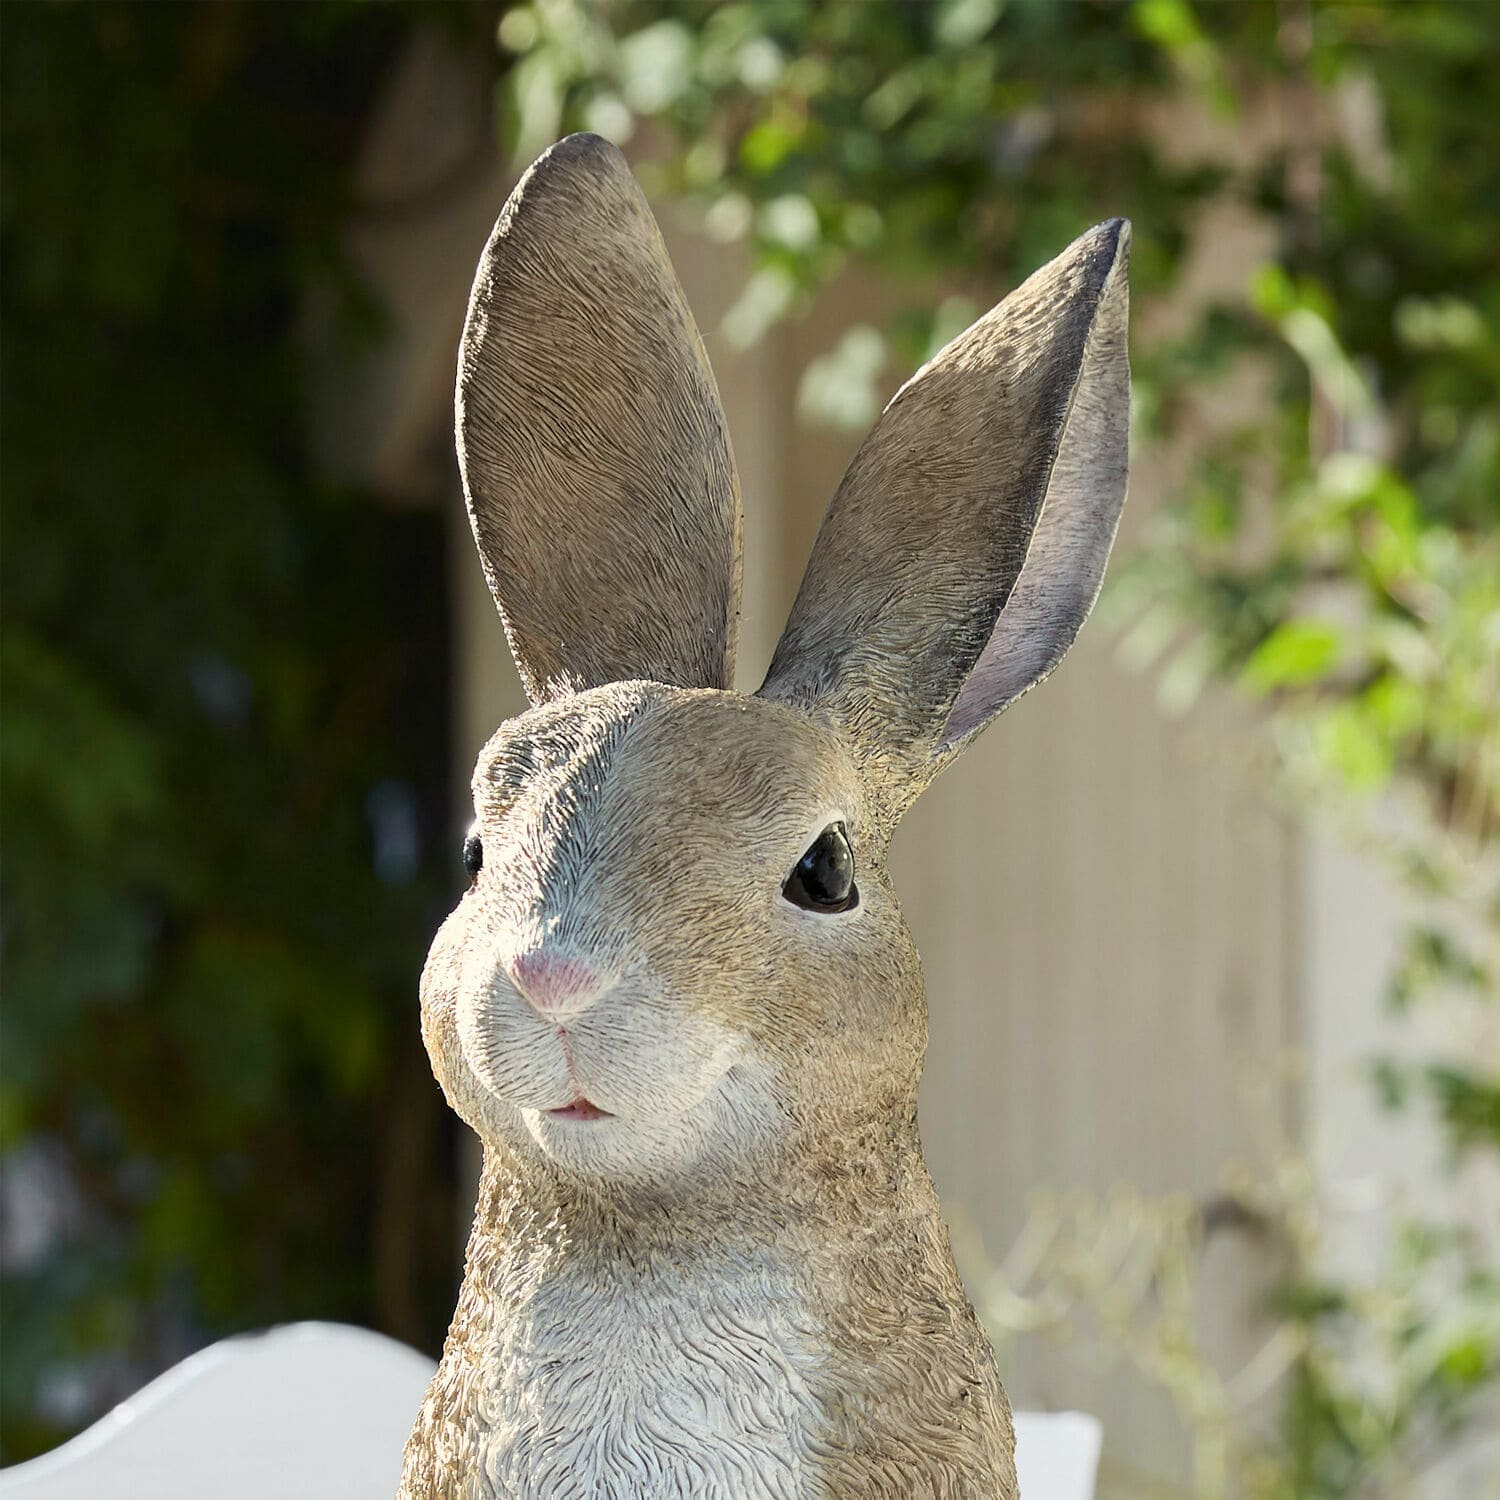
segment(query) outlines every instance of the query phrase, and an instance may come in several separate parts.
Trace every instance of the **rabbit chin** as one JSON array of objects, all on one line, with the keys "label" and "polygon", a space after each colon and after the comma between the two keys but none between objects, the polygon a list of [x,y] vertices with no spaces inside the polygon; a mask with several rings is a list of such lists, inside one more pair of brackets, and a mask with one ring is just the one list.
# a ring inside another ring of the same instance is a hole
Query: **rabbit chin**
[{"label": "rabbit chin", "polygon": [[532,1145],[566,1172],[619,1180],[647,1180],[728,1169],[764,1147],[774,1134],[780,1113],[768,1068],[746,1059],[733,1063],[688,1107],[667,1112],[607,1114],[591,1119],[572,1118],[539,1108],[515,1107],[518,1121]]}]

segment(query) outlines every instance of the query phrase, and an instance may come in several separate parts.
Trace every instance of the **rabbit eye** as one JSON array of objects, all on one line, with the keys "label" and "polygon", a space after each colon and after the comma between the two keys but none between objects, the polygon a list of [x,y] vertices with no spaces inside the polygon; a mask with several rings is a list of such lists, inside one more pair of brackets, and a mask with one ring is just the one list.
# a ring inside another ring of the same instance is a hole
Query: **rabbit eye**
[{"label": "rabbit eye", "polygon": [[834,913],[852,910],[858,903],[858,892],[854,882],[854,860],[845,825],[840,821],[826,827],[798,862],[783,886],[783,894],[788,901],[807,910]]},{"label": "rabbit eye", "polygon": [[462,853],[463,865],[472,883],[477,877],[483,866],[483,848],[481,839],[476,833],[470,833],[464,841]]}]

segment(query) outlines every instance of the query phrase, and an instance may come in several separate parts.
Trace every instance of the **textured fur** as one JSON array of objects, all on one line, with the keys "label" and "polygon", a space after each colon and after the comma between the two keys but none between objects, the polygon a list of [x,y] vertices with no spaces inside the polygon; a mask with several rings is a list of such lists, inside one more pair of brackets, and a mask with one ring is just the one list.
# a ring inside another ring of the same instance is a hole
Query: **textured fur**
[{"label": "textured fur", "polygon": [[[472,783],[484,867],[432,944],[422,983],[424,1037],[448,1100],[484,1142],[485,1174],[449,1344],[407,1447],[404,1500],[684,1500],[688,1497],[1015,1497],[1011,1415],[986,1340],[962,1292],[916,1131],[927,1016],[918,959],[884,868],[895,818],[943,763],[1065,652],[1096,593],[1124,491],[1124,225],[1096,229],[951,346],[901,391],[852,466],[831,509],[766,688],[754,698],[725,691],[738,565],[733,485],[720,417],[697,345],[678,342],[636,404],[660,425],[616,424],[615,396],[643,378],[634,344],[600,342],[580,324],[631,322],[635,296],[678,331],[691,325],[622,161],[602,142],[570,138],[542,159],[507,206],[480,268],[460,372],[460,433],[475,533],[534,707],[496,732]],[[843,821],[855,852],[858,905],[839,914],[803,910],[782,896],[788,874],[823,827]],[[610,547],[624,534],[641,575],[625,587]],[[573,433],[587,433],[589,488],[572,467]]]},{"label": "textured fur", "polygon": [[576,134],[551,149],[529,169],[504,208],[478,266],[460,353],[456,407],[457,446],[467,502],[483,562],[529,696],[533,701],[635,675],[690,686],[727,686],[738,624],[741,529],[738,485],[717,388],[697,329],[646,201],[617,150],[596,137]]},{"label": "textured fur", "polygon": [[1125,495],[1129,402],[1126,349],[1128,224],[1114,219],[1089,232],[948,345],[897,393],[854,458],[827,513],[763,692],[825,715],[850,739],[893,820],[916,798],[957,747],[1059,662],[1094,603]]}]

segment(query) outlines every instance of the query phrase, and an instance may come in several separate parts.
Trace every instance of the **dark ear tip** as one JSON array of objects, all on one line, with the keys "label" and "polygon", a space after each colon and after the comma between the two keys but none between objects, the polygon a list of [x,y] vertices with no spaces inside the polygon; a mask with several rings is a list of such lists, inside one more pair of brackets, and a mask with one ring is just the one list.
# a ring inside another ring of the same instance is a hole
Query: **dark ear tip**
[{"label": "dark ear tip", "polygon": [[1089,252],[1106,261],[1112,267],[1128,268],[1132,231],[1131,221],[1124,217],[1113,217],[1096,225],[1082,237],[1083,242]]},{"label": "dark ear tip", "polygon": [[1089,232],[1089,239],[1093,240],[1102,258],[1109,258],[1110,267],[1126,272],[1130,269],[1130,246],[1131,232],[1130,219],[1107,219],[1102,223],[1098,223]]},{"label": "dark ear tip", "polygon": [[610,168],[625,166],[624,155],[617,146],[603,137],[590,132],[576,132],[565,137],[546,150],[538,160],[538,166],[543,162],[602,166]]},{"label": "dark ear tip", "polygon": [[637,210],[645,210],[645,200],[621,150],[610,141],[594,133],[580,132],[566,136],[543,151],[522,176],[498,222],[496,234],[510,229],[517,216],[533,211],[536,204],[559,194],[570,201],[567,211],[576,213],[579,205],[574,201],[580,193],[592,199],[603,195],[604,201],[614,203],[618,212],[628,204]]}]

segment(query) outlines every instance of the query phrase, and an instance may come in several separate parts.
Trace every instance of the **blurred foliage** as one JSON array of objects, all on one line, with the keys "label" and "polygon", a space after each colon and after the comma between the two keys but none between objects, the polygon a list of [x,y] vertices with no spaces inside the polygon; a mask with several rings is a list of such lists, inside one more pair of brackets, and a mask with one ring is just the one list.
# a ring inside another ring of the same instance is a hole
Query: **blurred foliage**
[{"label": "blurred foliage", "polygon": [[0,1236],[3,1240],[3,1454],[18,1459],[80,1426],[159,1369],[217,1334],[303,1315],[349,1318],[434,1344],[451,1304],[449,1202],[452,1150],[416,1035],[415,966],[453,879],[447,839],[442,523],[438,515],[395,516],[320,479],[304,436],[310,298],[331,306],[346,346],[371,347],[380,322],[341,249],[354,204],[349,166],[377,87],[418,26],[446,25],[482,52],[490,33],[466,7],[10,4],[3,15],[3,527],[3,1012],[0,1016]]},{"label": "blurred foliage", "polygon": [[[1123,1186],[1106,1195],[1039,1192],[1024,1232],[999,1265],[989,1264],[970,1235],[956,1240],[981,1316],[1002,1352],[1019,1338],[1052,1338],[1080,1365],[1107,1373],[1123,1365],[1168,1396],[1191,1443],[1187,1484],[1106,1457],[1100,1485],[1106,1494],[1199,1500],[1410,1500],[1438,1467],[1453,1460],[1466,1434],[1493,1429],[1500,1416],[1500,1273],[1471,1232],[1413,1219],[1394,1202],[1332,1203],[1302,1154],[1285,1151],[1236,1176],[1226,1196],[1201,1206],[1185,1195],[1152,1197]],[[1218,1321],[1204,1267],[1210,1250],[1229,1237],[1244,1240],[1276,1268],[1277,1283],[1255,1348],[1229,1371],[1209,1353],[1205,1330]],[[1266,1397],[1284,1391],[1281,1421],[1266,1421]],[[1365,1246],[1355,1265],[1342,1265],[1351,1242]]]},{"label": "blurred foliage", "polygon": [[[1106,606],[1128,660],[1157,669],[1164,702],[1179,709],[1217,680],[1260,701],[1268,762],[1283,790],[1340,817],[1348,834],[1391,860],[1421,910],[1388,995],[1392,1007],[1491,1011],[1482,1048],[1466,1047],[1459,1018],[1448,1049],[1426,1061],[1371,1059],[1382,1099],[1437,1114],[1455,1157],[1500,1152],[1500,1066],[1493,1013],[1500,924],[1500,192],[1500,120],[1488,103],[1500,58],[1500,6],[1447,0],[1195,4],[1188,0],[935,0],[932,4],[749,0],[713,5],[540,0],[508,11],[498,36],[514,61],[504,92],[511,139],[523,159],[566,128],[592,128],[655,164],[659,188],[695,203],[707,234],[748,247],[745,289],[714,335],[749,343],[855,262],[877,268],[907,305],[849,330],[805,372],[800,404],[808,417],[863,428],[901,375],[1093,220],[1123,212],[1134,220],[1135,430],[1173,479],[1133,555],[1118,559]],[[1290,1235],[1288,1211],[1270,1214],[1288,1243],[1286,1422],[1233,1481],[1201,1477],[1196,1494],[1304,1497],[1405,1494],[1398,1477],[1417,1449],[1484,1406],[1499,1381],[1494,1275],[1457,1231],[1389,1221],[1385,1280],[1368,1290],[1338,1280],[1312,1239]],[[1265,246],[1263,263],[1227,295],[1203,296],[1223,234]],[[1417,1297],[1413,1287],[1463,1264],[1444,1297]],[[1392,1382],[1377,1402],[1358,1383],[1369,1362]],[[1161,1255],[1142,1286],[1167,1294]],[[1173,1385],[1170,1350],[1156,1375]]]}]

